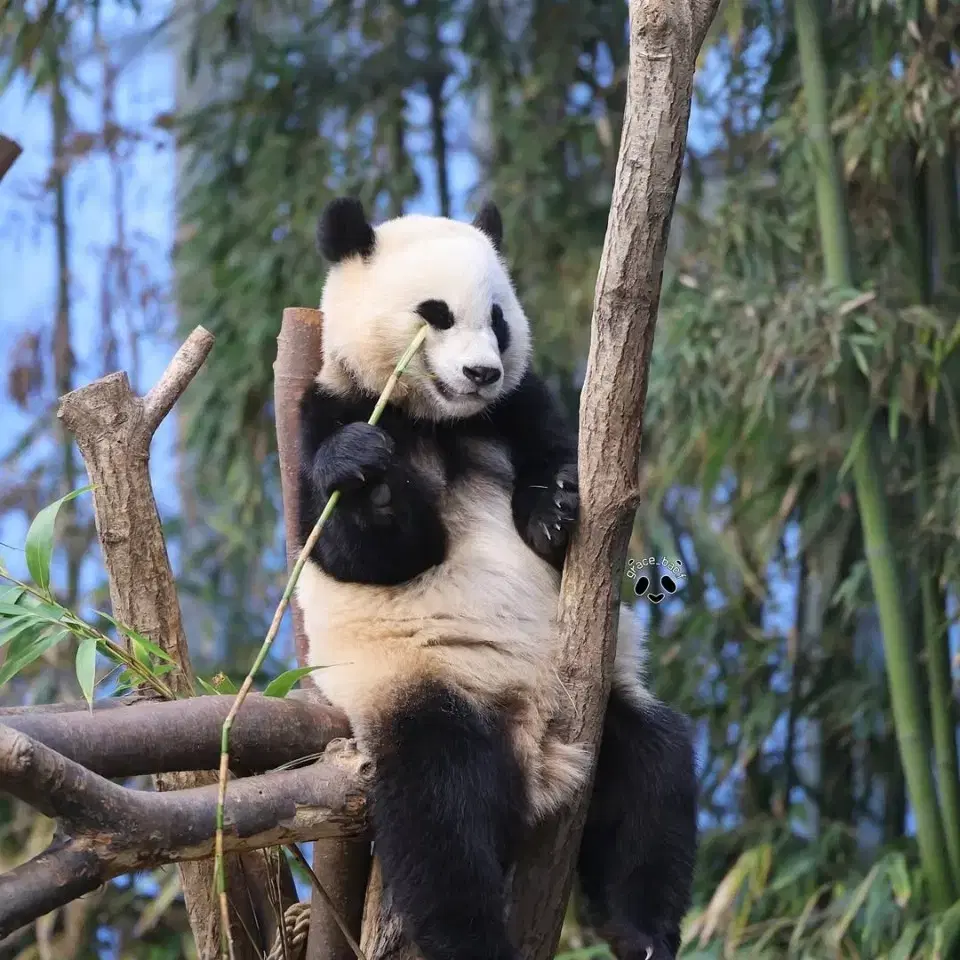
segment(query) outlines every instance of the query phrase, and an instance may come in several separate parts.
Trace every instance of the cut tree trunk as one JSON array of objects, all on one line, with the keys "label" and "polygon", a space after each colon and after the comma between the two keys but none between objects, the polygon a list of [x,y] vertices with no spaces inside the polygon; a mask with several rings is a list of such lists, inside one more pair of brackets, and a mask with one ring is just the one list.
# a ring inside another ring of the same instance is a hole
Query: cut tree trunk
[{"label": "cut tree trunk", "polygon": [[[299,551],[299,403],[304,391],[320,369],[322,360],[321,313],[312,308],[289,308],[284,310],[274,369],[276,424],[284,515],[288,566],[292,569]],[[364,895],[370,863],[370,842],[329,839],[315,842],[313,852],[313,869],[354,939],[359,941]],[[315,890],[311,903],[311,918],[306,960],[352,960],[354,953],[338,926],[329,906]],[[307,647],[301,611],[295,597],[291,603],[293,610],[295,646],[300,666],[307,665]]]},{"label": "cut tree trunk", "polygon": [[[58,416],[76,439],[92,484],[96,527],[107,570],[114,617],[159,645],[179,667],[168,676],[168,684],[180,697],[193,694],[195,679],[183,628],[179,603],[149,475],[150,448],[154,432],[202,366],[213,345],[213,336],[199,326],[180,348],[160,380],[144,398],[134,394],[124,373],[114,373],[61,397]],[[290,872],[281,858],[281,883],[276,880],[278,865],[259,853],[227,857],[228,890],[236,921],[234,933],[235,960],[256,960],[271,947],[278,925],[274,891],[279,885],[284,908],[296,900]],[[179,864],[185,902],[201,960],[216,960],[221,942],[212,859]],[[159,791],[215,783],[215,772],[165,773],[154,777]]]}]

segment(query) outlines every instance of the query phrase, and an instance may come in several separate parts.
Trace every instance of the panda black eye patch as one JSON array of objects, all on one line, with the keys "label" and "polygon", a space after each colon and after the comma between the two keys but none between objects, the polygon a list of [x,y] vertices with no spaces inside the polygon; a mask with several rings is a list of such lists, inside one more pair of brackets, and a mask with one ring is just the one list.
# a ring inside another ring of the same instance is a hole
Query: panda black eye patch
[{"label": "panda black eye patch", "polygon": [[505,320],[502,308],[495,303],[491,312],[491,323],[501,354],[508,348],[510,340],[510,330]]},{"label": "panda black eye patch", "polygon": [[446,330],[454,325],[454,316],[446,302],[441,300],[427,300],[420,303],[415,311],[434,328],[440,330]]}]

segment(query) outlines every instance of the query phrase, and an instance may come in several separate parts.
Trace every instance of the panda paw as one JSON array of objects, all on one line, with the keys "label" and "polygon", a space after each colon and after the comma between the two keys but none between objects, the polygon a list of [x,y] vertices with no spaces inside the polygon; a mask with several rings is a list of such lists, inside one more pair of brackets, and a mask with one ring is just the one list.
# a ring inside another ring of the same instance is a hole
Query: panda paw
[{"label": "panda paw", "polygon": [[609,936],[610,945],[615,956],[620,960],[676,960],[676,950],[672,949],[666,937],[648,935],[632,929],[627,934],[621,930]]},{"label": "panda paw", "polygon": [[326,496],[338,489],[345,493],[372,486],[377,490],[389,465],[395,449],[394,441],[382,428],[362,422],[354,422],[344,426],[330,437],[322,449],[317,461],[315,476],[318,489]]},{"label": "panda paw", "polygon": [[528,525],[529,541],[535,552],[546,559],[563,558],[579,513],[579,492],[576,466],[570,463],[559,470],[552,485],[544,491],[532,513]]},{"label": "panda paw", "polygon": [[660,937],[647,937],[639,934],[624,955],[623,960],[675,960],[675,954]]}]

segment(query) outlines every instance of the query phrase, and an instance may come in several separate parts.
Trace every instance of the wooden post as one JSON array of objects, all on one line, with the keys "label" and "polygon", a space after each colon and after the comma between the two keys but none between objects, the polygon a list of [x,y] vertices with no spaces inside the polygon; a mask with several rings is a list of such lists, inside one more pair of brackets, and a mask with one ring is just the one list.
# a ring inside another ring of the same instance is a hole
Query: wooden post
[{"label": "wooden post", "polygon": [[[296,307],[284,309],[275,365],[275,411],[288,566],[292,567],[301,548],[298,503],[299,475],[299,405],[302,394],[319,370],[322,362],[321,313],[318,309]],[[370,863],[369,842],[326,840],[314,843],[313,869],[355,939],[359,940],[364,898]],[[315,891],[311,904],[311,919],[306,960],[353,960],[353,951],[341,933],[326,903]],[[295,598],[292,602],[296,653],[300,666],[306,663],[307,650],[301,610]]]}]

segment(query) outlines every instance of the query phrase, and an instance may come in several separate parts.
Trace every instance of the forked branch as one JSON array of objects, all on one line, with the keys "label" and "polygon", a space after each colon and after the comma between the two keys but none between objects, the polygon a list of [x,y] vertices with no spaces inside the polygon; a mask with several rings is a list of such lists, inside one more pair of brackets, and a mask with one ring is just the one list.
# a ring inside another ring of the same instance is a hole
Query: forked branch
[{"label": "forked branch", "polygon": [[[564,651],[558,668],[575,707],[568,741],[587,744],[596,756],[609,690],[619,592],[628,539],[639,492],[639,459],[647,382],[669,227],[682,166],[697,57],[720,0],[630,0],[630,44],[627,95],[613,195],[597,283],[586,377],[581,399],[579,433],[580,522],[566,559],[558,611]],[[591,786],[572,810],[543,832],[536,847],[517,870],[511,918],[515,940],[526,959],[549,960],[558,941]]]},{"label": "forked branch", "polygon": [[[0,779],[6,791],[58,821],[58,831],[49,850],[0,877],[0,938],[56,908],[90,892],[112,878],[132,871],[206,858],[212,855],[216,831],[217,785],[159,793],[123,788],[101,777],[17,730],[0,724]],[[224,850],[236,853],[327,837],[362,837],[366,829],[364,787],[370,767],[349,740],[333,741],[322,759],[310,766],[238,780],[231,787],[225,810]]]}]

